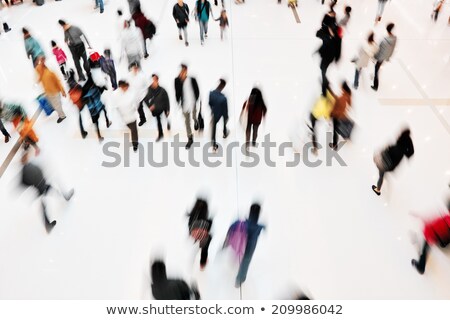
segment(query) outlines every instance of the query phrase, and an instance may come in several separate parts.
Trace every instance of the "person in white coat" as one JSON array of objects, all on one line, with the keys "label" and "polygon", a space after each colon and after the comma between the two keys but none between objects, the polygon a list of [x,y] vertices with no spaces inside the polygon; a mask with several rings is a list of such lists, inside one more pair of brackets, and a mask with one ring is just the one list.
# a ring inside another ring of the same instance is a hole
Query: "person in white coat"
[{"label": "person in white coat", "polygon": [[128,66],[131,66],[131,64],[136,63],[140,66],[140,64],[144,54],[143,41],[143,37],[142,33],[139,29],[135,27],[133,23],[129,21],[124,21],[124,28],[122,32],[121,38],[122,52],[126,55],[128,62]]},{"label": "person in white coat", "polygon": [[123,121],[131,131],[133,150],[136,151],[138,150],[138,143],[137,118],[136,113],[138,106],[138,101],[135,92],[130,88],[130,84],[124,80],[120,80],[118,84],[119,88],[114,92],[112,102],[113,105],[117,110]]},{"label": "person in white coat", "polygon": [[359,51],[357,58],[354,60],[355,66],[354,89],[358,89],[359,85],[359,79],[362,69],[368,66],[370,60],[374,58],[374,56],[378,49],[378,47],[374,39],[374,34],[373,32],[367,37],[367,42],[362,45]]},{"label": "person in white coat", "polygon": [[146,118],[144,110],[144,99],[147,93],[148,88],[150,84],[149,78],[145,75],[140,66],[136,63],[132,63],[130,67],[130,73],[128,79],[130,83],[131,88],[135,93],[138,104],[139,121],[138,125],[141,126],[146,122]]}]

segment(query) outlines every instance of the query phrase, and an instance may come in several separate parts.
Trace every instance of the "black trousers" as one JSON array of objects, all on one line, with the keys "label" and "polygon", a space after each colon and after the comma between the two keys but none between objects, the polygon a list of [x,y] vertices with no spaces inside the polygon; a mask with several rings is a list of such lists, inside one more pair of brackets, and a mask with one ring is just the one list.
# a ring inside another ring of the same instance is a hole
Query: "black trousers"
[{"label": "black trousers", "polygon": [[326,75],[328,67],[329,67],[332,62],[332,60],[330,61],[322,59],[320,66],[322,78],[322,95],[325,96],[326,94],[326,92],[329,86],[329,83]]},{"label": "black trousers", "polygon": [[66,63],[63,63],[59,65],[60,67],[60,69],[61,73],[65,76],[63,77],[67,77],[67,74],[65,69],[66,67]]},{"label": "black trousers", "polygon": [[311,112],[310,117],[311,126],[312,134],[312,140],[313,148],[316,149],[317,149],[317,143],[315,131],[315,127],[317,120]]},{"label": "black trousers", "polygon": [[336,146],[338,141],[338,137],[337,128],[339,120],[335,118],[332,119],[333,125],[333,140],[332,144],[335,146]]},{"label": "black trousers", "polygon": [[227,128],[226,126],[228,121],[228,117],[222,117],[222,116],[218,118],[213,117],[212,122],[212,142],[215,147],[216,143],[216,127],[221,118],[223,118],[224,127],[223,128],[223,134],[226,135],[227,133]]},{"label": "black trousers", "polygon": [[[101,139],[102,137],[100,132],[99,125],[98,123],[101,112],[103,112],[105,117],[106,122],[106,126],[109,127],[110,122],[105,107],[103,107],[101,111],[95,116],[92,116],[92,120],[96,127],[98,138]],[[80,128],[83,133],[84,128],[83,130],[82,126],[81,119],[81,114],[80,116]]]},{"label": "black trousers", "polygon": [[379,85],[379,71],[383,63],[383,61],[377,61],[375,65],[375,69],[374,80],[373,87],[376,89],[378,89]]},{"label": "black trousers", "polygon": [[144,105],[143,101],[144,100],[140,101],[138,109],[139,118],[141,122],[145,122],[146,120],[145,112],[144,109]]},{"label": "black trousers", "polygon": [[208,256],[209,245],[210,245],[212,238],[211,236],[208,236],[208,240],[207,238],[206,243],[201,249],[201,254],[200,265],[202,266],[206,265]]},{"label": "black trousers", "polygon": [[253,124],[249,122],[247,123],[246,132],[246,139],[247,145],[250,141],[250,137],[253,129],[252,139],[252,143],[255,144],[257,139],[259,124]]},{"label": "black trousers", "polygon": [[135,121],[131,123],[126,124],[128,125],[126,126],[130,129],[132,138],[132,144],[134,148],[137,148],[138,144],[138,134],[136,121]]},{"label": "black trousers", "polygon": [[423,273],[425,272],[426,262],[428,254],[429,248],[430,248],[428,243],[425,240],[424,242],[422,252],[415,266],[417,270],[421,273]]},{"label": "black trousers", "polygon": [[82,67],[81,69],[80,59],[83,59],[83,67],[87,74],[91,73],[90,72],[90,69],[87,57],[85,48],[84,43],[81,43],[81,44],[69,47],[70,50],[76,67],[79,79],[85,79],[85,77],[83,74]]},{"label": "black trousers", "polygon": [[163,130],[161,121],[161,117],[162,113],[158,113],[160,114],[155,114],[154,117],[156,118],[157,122],[158,132],[158,136],[161,137],[163,136]]}]

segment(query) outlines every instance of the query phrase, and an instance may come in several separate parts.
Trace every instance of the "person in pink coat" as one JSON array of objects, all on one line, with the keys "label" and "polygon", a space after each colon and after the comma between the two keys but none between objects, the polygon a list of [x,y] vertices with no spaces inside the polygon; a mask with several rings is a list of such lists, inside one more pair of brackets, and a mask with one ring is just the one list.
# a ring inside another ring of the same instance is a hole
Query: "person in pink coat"
[{"label": "person in pink coat", "polygon": [[52,51],[60,67],[60,69],[66,80],[68,77],[66,71],[66,64],[67,58],[65,52],[58,46],[57,45],[55,41],[51,41],[52,49]]}]

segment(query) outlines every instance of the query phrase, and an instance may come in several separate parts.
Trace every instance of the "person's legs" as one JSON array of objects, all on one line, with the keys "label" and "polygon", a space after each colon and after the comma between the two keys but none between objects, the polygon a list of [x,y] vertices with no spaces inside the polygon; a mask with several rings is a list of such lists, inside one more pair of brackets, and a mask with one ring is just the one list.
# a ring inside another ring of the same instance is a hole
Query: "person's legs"
[{"label": "person's legs", "polygon": [[256,248],[256,245],[247,245],[244,256],[240,264],[239,270],[236,279],[236,286],[240,286],[241,284],[245,282],[247,275],[250,263],[252,259],[254,252]]},{"label": "person's legs", "polygon": [[79,113],[79,123],[81,135],[83,139],[87,136],[88,133],[85,131],[82,120],[81,111]]},{"label": "person's legs", "polygon": [[313,148],[316,149],[317,149],[317,144],[315,131],[315,127],[317,119],[316,119],[312,113],[310,115],[311,128],[312,134],[312,140]]},{"label": "person's legs", "polygon": [[102,0],[96,0],[100,8],[100,13],[103,13],[104,11],[104,1]]},{"label": "person's legs", "polygon": [[144,108],[144,104],[142,100],[139,104],[138,111],[140,121],[139,122],[139,126],[142,126],[145,122],[146,124],[146,118]]},{"label": "person's legs", "polygon": [[377,187],[378,191],[381,191],[381,189],[384,179],[385,171],[384,171],[380,169],[379,170],[379,178],[377,182]]},{"label": "person's legs", "polygon": [[372,88],[375,90],[377,90],[379,86],[379,71],[381,67],[382,63],[381,61],[377,61],[375,65],[374,80]]},{"label": "person's legs", "polygon": [[184,35],[185,44],[187,45],[188,43],[188,39],[187,26],[184,26],[186,27],[182,28]]},{"label": "person's legs", "polygon": [[322,78],[322,95],[325,96],[326,96],[326,92],[328,88],[329,85],[328,80],[326,76],[327,70],[331,62],[330,62],[323,60],[322,61],[320,66]]},{"label": "person's legs", "polygon": [[246,142],[248,148],[250,143],[250,139],[252,124],[250,122],[247,122],[246,133]]},{"label": "person's legs", "polygon": [[204,24],[203,22],[199,20],[200,35],[201,43],[205,42],[204,41],[204,32],[205,32],[204,28]]},{"label": "person's legs", "polygon": [[223,125],[224,123],[223,132],[223,137],[224,139],[227,138],[227,137],[229,133],[228,129],[227,128],[228,117],[223,117]]},{"label": "person's legs", "polygon": [[425,241],[424,240],[423,248],[421,254],[419,258],[419,261],[413,259],[411,262],[412,262],[412,264],[417,270],[420,274],[423,274],[425,271],[426,266],[426,262],[428,254],[429,248],[430,248],[428,243]]},{"label": "person's legs", "polygon": [[71,51],[74,63],[77,71],[78,77],[80,81],[84,81],[85,79],[85,77],[82,70],[80,62],[81,57],[78,53],[78,50],[75,48],[77,47],[70,47],[70,51]]},{"label": "person's legs", "polygon": [[84,69],[86,72],[86,74],[90,74],[90,69],[88,60],[86,52],[84,45],[83,43],[81,47],[80,45],[80,50],[82,50],[80,55],[83,60],[84,63],[83,64]]},{"label": "person's legs", "polygon": [[144,58],[147,58],[149,56],[147,48],[147,38],[143,38],[144,55]]},{"label": "person's legs", "polygon": [[113,71],[109,73],[109,77],[110,77],[111,84],[114,90],[116,90],[118,86],[117,83],[117,76],[115,71],[113,69]]},{"label": "person's legs", "polygon": [[334,118],[332,119],[333,125],[333,137],[332,146],[334,149],[337,145],[338,139],[337,129],[338,123],[338,119]]},{"label": "person's legs", "polygon": [[219,120],[214,117],[214,114],[213,117],[211,121],[212,126],[211,133],[211,139],[213,147],[214,148],[216,148],[217,144],[216,143],[216,127]]},{"label": "person's legs", "polygon": [[359,80],[361,69],[357,68],[355,68],[354,84],[354,88],[357,89],[358,89],[359,85]]},{"label": "person's legs", "polygon": [[65,69],[66,63],[63,63],[58,66],[60,66],[60,70],[66,80],[67,76]]},{"label": "person's legs", "polygon": [[208,21],[205,21],[204,24],[204,29],[205,37],[207,37],[208,29]]},{"label": "person's legs", "polygon": [[163,136],[163,130],[161,120],[161,114],[155,116],[157,121],[158,133],[158,139],[162,138]]},{"label": "person's legs", "polygon": [[132,139],[132,143],[134,151],[136,151],[138,148],[138,134],[136,121],[133,122],[128,124],[127,125],[131,132]]},{"label": "person's legs", "polygon": [[256,145],[257,135],[258,137],[258,132],[259,124],[253,124],[253,130],[252,145],[254,146]]},{"label": "person's legs", "polygon": [[107,128],[109,128],[111,126],[112,122],[109,120],[106,109],[104,106],[101,111],[103,111],[105,118]]},{"label": "person's legs", "polygon": [[208,240],[207,238],[205,245],[201,248],[201,254],[200,265],[202,268],[206,265],[208,257],[208,252],[209,246],[211,242],[212,238],[211,236],[208,236]]},{"label": "person's legs", "polygon": [[188,138],[190,138],[192,137],[191,120],[191,113],[189,112],[183,112],[183,113],[185,120],[185,125],[187,133]]},{"label": "person's legs", "polygon": [[67,117],[66,116],[62,108],[61,96],[59,93],[55,95],[47,95],[46,97],[48,101],[53,108],[57,113],[59,118],[58,121],[59,122],[60,122]]}]

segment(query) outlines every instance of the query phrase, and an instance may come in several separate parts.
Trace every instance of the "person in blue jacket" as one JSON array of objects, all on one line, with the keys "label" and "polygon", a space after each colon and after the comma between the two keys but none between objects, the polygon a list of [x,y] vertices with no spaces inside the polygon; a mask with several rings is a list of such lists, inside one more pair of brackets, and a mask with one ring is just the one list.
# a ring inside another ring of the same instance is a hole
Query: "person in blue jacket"
[{"label": "person in blue jacket", "polygon": [[32,37],[28,30],[24,27],[22,30],[24,37],[25,47],[27,55],[28,58],[32,60],[33,64],[33,66],[36,66],[36,62],[38,61],[38,58],[42,57],[46,58],[43,50],[41,46],[36,39]]},{"label": "person in blue jacket", "polygon": [[209,104],[211,108],[212,114],[212,144],[214,152],[219,148],[216,142],[216,127],[221,118],[223,118],[224,127],[223,130],[223,138],[227,137],[229,133],[226,126],[228,119],[228,108],[227,99],[222,92],[226,85],[226,81],[220,78],[218,87],[214,90],[210,92],[209,99]]}]

